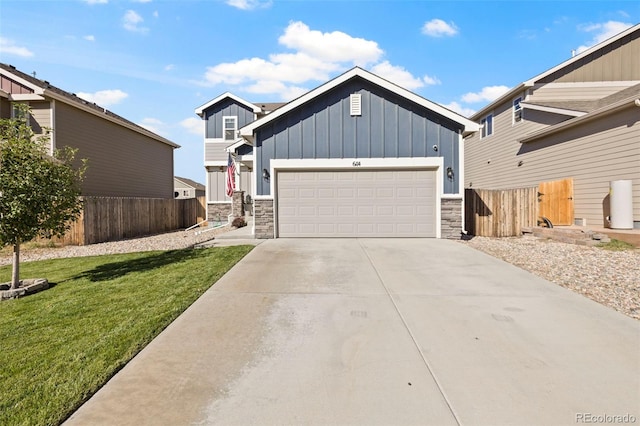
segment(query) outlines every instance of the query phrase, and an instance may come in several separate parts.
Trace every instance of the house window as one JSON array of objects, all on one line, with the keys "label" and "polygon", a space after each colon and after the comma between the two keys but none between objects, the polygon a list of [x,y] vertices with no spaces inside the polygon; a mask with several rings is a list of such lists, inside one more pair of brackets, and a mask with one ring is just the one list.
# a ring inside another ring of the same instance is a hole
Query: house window
[{"label": "house window", "polygon": [[481,134],[481,138],[484,138],[489,136],[493,134],[493,114],[490,114],[481,120],[481,127],[482,125]]},{"label": "house window", "polygon": [[12,118],[20,120],[25,120],[28,125],[32,124],[31,123],[30,120],[30,116],[29,112],[23,109],[25,104],[19,103],[13,103],[12,106]]},{"label": "house window", "polygon": [[521,105],[522,99],[523,98],[519,97],[514,100],[513,99],[512,116],[512,124],[518,123],[518,122],[522,121],[522,116],[523,110]]},{"label": "house window", "polygon": [[237,127],[237,116],[223,116],[223,137],[225,141],[233,141],[236,139]]}]

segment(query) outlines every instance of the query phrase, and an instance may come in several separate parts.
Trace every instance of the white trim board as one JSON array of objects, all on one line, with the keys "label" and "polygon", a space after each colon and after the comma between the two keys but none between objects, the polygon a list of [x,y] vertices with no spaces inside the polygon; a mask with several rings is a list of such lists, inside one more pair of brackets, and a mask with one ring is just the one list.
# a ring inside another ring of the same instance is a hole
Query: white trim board
[{"label": "white trim board", "polygon": [[231,99],[250,108],[254,114],[261,112],[261,108],[229,92],[226,92],[221,95],[217,97],[195,109],[196,114],[202,117],[204,110],[217,103],[227,98]]},{"label": "white trim board", "polygon": [[252,138],[255,130],[300,106],[307,102],[312,100],[318,96],[323,94],[349,80],[357,76],[362,78],[391,92],[426,108],[451,120],[463,126],[465,132],[475,132],[479,130],[478,124],[440,105],[430,101],[418,95],[388,81],[359,67],[355,67],[350,70],[322,85],[314,89],[267,115],[241,128],[239,133],[246,138]]}]

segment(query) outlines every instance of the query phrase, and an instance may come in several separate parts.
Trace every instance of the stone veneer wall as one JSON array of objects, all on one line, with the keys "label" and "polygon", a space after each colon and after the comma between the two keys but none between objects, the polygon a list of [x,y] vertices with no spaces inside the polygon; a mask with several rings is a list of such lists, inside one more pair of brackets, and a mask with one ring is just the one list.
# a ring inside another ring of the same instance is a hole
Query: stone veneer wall
[{"label": "stone veneer wall", "polygon": [[244,204],[244,191],[234,191],[232,201],[232,213],[234,217],[245,217]]},{"label": "stone veneer wall", "polygon": [[207,220],[211,223],[221,222],[222,223],[227,223],[228,217],[232,212],[232,203],[218,203],[216,204],[207,204]]},{"label": "stone veneer wall", "polygon": [[460,239],[462,230],[462,207],[463,199],[447,199],[443,198],[441,201],[441,238],[446,239]]},{"label": "stone veneer wall", "polygon": [[274,238],[274,201],[267,199],[253,199],[254,209],[255,238],[262,239],[267,239]]}]

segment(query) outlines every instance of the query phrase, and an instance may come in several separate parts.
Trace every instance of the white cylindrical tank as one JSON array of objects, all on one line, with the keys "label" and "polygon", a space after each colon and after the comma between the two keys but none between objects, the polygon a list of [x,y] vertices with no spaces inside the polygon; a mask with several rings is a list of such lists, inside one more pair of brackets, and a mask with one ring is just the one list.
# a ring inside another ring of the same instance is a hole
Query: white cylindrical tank
[{"label": "white cylindrical tank", "polygon": [[610,182],[610,227],[613,229],[633,229],[633,212],[632,189],[632,180],[618,180]]}]

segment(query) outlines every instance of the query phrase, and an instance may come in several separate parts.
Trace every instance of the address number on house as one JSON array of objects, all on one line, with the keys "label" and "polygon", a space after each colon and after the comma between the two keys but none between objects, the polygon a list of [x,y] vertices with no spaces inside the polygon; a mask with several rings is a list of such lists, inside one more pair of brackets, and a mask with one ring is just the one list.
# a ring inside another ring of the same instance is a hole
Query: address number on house
[{"label": "address number on house", "polygon": [[361,162],[359,161],[353,161],[352,166],[355,167],[359,167],[361,166]]}]

